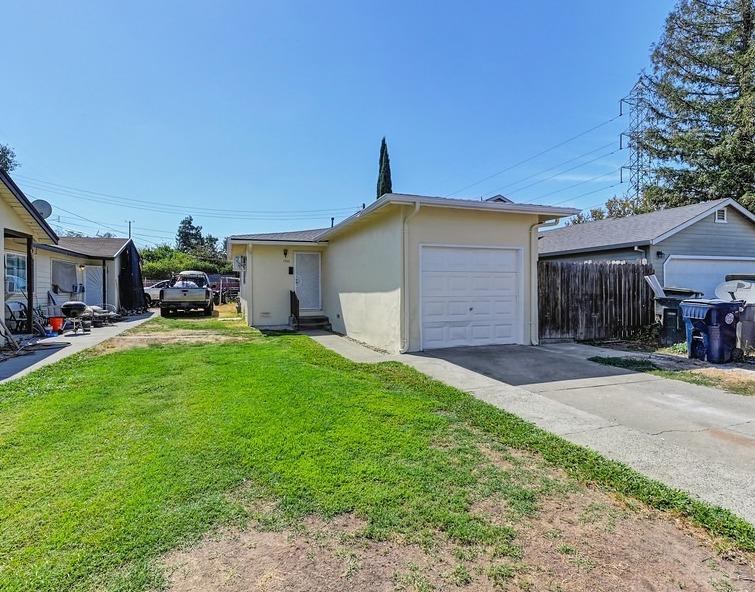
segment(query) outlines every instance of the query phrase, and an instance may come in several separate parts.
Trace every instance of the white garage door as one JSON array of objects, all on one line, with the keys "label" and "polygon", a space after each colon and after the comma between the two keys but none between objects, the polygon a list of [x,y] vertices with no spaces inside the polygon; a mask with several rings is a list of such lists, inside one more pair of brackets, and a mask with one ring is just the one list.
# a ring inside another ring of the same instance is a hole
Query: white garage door
[{"label": "white garage door", "polygon": [[521,307],[521,284],[522,276],[521,251],[517,249],[446,247],[423,246],[421,260],[421,316],[423,349],[476,345],[520,343],[522,330]]},{"label": "white garage door", "polygon": [[750,274],[755,275],[755,259],[749,258],[700,257],[688,256],[677,256],[671,255],[664,264],[664,287],[680,287],[689,288],[703,292],[706,297],[715,297],[715,288],[725,281],[725,276],[731,274]]}]

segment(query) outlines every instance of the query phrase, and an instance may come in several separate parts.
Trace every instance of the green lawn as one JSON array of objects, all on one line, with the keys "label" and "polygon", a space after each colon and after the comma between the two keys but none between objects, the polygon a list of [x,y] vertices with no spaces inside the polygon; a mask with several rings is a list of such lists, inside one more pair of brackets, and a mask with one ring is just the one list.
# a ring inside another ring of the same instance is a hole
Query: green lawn
[{"label": "green lawn", "polygon": [[673,370],[661,368],[650,360],[627,357],[609,357],[597,356],[588,359],[591,361],[611,366],[652,374],[660,377],[683,381],[688,383],[716,388],[737,394],[755,396],[755,380],[741,378],[735,375],[729,376],[722,374],[704,374],[687,370]]},{"label": "green lawn", "polygon": [[524,467],[514,471],[497,471],[477,446],[481,440],[505,453],[506,447],[533,451],[579,480],[601,484],[660,508],[676,511],[746,550],[755,550],[755,528],[725,511],[691,500],[687,495],[647,479],[621,465],[548,434],[523,421],[397,363],[359,365],[347,361],[300,335],[265,336],[229,321],[157,319],[147,327],[148,332],[188,327],[249,337],[241,342],[135,348],[106,355],[80,354],[0,388],[0,590],[139,590],[159,586],[162,578],[155,561],[162,553],[219,525],[249,520],[250,501],[259,495],[278,504],[270,519],[289,520],[312,512],[326,517],[351,511],[367,521],[367,535],[376,539],[397,535],[422,543],[441,531],[458,547],[472,544],[509,545],[517,535],[511,527],[494,525],[469,510],[472,502],[495,493],[507,501],[513,514],[526,516],[537,509],[538,497],[562,485]]}]

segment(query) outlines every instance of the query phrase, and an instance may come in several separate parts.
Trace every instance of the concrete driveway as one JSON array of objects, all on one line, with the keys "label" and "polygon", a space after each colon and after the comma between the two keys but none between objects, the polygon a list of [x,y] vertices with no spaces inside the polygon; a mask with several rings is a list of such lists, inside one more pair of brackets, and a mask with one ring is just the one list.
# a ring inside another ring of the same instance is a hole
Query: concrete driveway
[{"label": "concrete driveway", "polygon": [[586,358],[600,355],[617,356],[618,352],[576,344],[561,344],[536,347],[502,346],[457,348],[396,356],[381,354],[338,335],[319,333],[312,338],[348,358],[361,362],[397,360],[536,424],[575,443],[589,447],[608,457],[625,463],[648,476],[686,491],[713,504],[723,506],[755,524],[755,399],[708,388],[597,364]]},{"label": "concrete driveway", "polygon": [[436,366],[442,360],[448,370],[469,372],[493,382],[476,385],[472,377],[451,382],[483,399],[514,412],[553,432],[628,464],[650,476],[693,493],[706,500],[729,508],[755,523],[755,398],[598,364],[586,358],[601,355],[620,356],[618,352],[576,344],[558,344],[538,347],[506,346],[455,348],[401,357],[413,358],[418,369]]}]

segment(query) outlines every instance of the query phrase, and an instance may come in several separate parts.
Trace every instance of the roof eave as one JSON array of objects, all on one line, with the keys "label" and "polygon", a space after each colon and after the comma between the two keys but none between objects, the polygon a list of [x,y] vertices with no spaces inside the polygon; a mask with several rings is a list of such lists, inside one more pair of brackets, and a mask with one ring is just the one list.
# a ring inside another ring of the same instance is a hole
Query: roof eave
[{"label": "roof eave", "polygon": [[59,239],[57,235],[28,199],[12,178],[4,171],[0,168],[0,178],[14,196],[34,220],[38,225],[53,242],[57,243]]},{"label": "roof eave", "polygon": [[446,202],[430,197],[422,196],[387,194],[378,199],[362,210],[325,231],[319,238],[321,241],[347,228],[370,215],[377,210],[390,204],[407,205],[419,204],[419,206],[507,213],[520,214],[533,214],[547,216],[554,219],[575,215],[581,211],[574,208],[561,208],[550,206],[534,206],[530,204],[525,204],[464,200],[454,200],[450,199]]},{"label": "roof eave", "polygon": [[327,244],[327,241],[285,240],[278,240],[254,239],[230,236],[228,239],[230,243],[236,243],[266,245],[320,245]]},{"label": "roof eave", "polygon": [[114,260],[116,256],[107,256],[87,254],[55,245],[50,245],[42,243],[35,243],[34,245],[36,248],[60,254],[94,260]]},{"label": "roof eave", "polygon": [[635,241],[606,245],[554,251],[539,252],[539,256],[543,257],[550,256],[557,256],[574,254],[595,252],[596,251],[607,251],[621,249],[638,246],[648,246],[654,243],[650,240]]}]

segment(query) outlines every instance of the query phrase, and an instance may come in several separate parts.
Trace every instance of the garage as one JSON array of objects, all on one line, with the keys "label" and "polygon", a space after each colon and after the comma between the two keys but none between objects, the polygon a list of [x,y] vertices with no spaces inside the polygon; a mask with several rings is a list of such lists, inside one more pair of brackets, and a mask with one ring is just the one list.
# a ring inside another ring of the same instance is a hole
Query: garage
[{"label": "garage", "polygon": [[703,256],[670,255],[664,263],[664,286],[669,287],[688,287],[703,291],[706,297],[715,297],[715,288],[724,281],[725,276],[732,274],[755,275],[755,258],[747,257]]},{"label": "garage", "polygon": [[420,253],[421,327],[422,349],[431,349],[462,346],[522,343],[522,293],[523,289],[522,248],[438,246],[423,245]]}]

